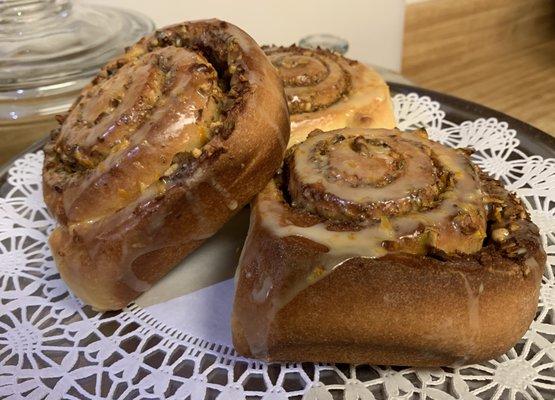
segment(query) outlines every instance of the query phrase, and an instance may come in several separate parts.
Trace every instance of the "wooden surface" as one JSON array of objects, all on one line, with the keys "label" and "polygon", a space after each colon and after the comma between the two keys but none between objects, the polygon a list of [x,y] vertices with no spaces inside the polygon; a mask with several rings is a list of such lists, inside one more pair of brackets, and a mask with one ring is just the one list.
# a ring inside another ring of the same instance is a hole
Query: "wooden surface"
[{"label": "wooden surface", "polygon": [[428,0],[407,5],[406,14],[402,73],[415,84],[470,100],[498,110],[529,123],[550,134],[555,136],[555,0]]}]

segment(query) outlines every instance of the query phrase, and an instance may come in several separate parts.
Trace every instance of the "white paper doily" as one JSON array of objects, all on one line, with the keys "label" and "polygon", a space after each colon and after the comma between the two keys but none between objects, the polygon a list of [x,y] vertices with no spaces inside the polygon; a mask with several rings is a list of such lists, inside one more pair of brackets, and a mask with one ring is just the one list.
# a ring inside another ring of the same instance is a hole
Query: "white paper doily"
[{"label": "white paper doily", "polygon": [[41,184],[42,153],[27,154],[15,162],[0,192],[0,399],[88,399],[99,398],[122,399],[158,399],[162,398],[202,400],[206,398],[231,399],[258,398],[273,400],[296,398],[328,400],[335,398],[370,400],[383,398],[400,399],[553,399],[555,395],[555,160],[527,155],[520,150],[516,132],[504,122],[493,119],[479,119],[456,124],[446,120],[440,104],[426,97],[411,94],[394,96],[394,103],[401,130],[425,125],[433,139],[452,146],[471,146],[477,150],[474,157],[478,165],[501,180],[523,198],[541,232],[548,257],[548,265],[543,280],[537,317],[523,339],[503,357],[482,364],[455,368],[431,369],[396,368],[360,365],[266,364],[236,356],[232,348],[169,327],[135,304],[121,312],[96,313],[71,295],[57,273],[47,243],[47,236],[54,225],[42,201]]}]

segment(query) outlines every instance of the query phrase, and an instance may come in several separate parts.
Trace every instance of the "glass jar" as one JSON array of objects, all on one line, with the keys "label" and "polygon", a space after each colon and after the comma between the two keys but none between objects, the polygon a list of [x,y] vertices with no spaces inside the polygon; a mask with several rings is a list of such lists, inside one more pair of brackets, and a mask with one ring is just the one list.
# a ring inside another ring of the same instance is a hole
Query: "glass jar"
[{"label": "glass jar", "polygon": [[153,30],[154,26],[151,20],[139,13],[102,6],[74,5],[71,0],[4,0],[0,5],[0,165],[35,141],[45,136],[56,124],[54,116],[66,111],[82,89],[108,60],[123,52],[124,48]]}]

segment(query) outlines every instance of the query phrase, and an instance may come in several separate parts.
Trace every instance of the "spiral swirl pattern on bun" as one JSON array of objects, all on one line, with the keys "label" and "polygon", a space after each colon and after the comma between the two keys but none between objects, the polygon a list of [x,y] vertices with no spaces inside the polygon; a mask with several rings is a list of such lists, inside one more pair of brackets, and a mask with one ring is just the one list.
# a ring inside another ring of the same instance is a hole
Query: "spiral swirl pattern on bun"
[{"label": "spiral swirl pattern on bun", "polygon": [[235,26],[217,19],[183,23],[162,29],[133,45],[119,58],[106,65],[90,85],[85,88],[45,148],[44,181],[45,202],[61,224],[52,235],[51,242],[62,277],[84,301],[101,309],[121,308],[161,277],[182,258],[212,235],[265,185],[280,164],[289,134],[289,120],[281,82],[274,69],[252,38]]},{"label": "spiral swirl pattern on bun", "polygon": [[251,225],[238,270],[236,296],[232,321],[235,347],[242,354],[270,360],[363,363],[434,366],[477,361],[498,356],[515,343],[527,329],[534,316],[545,258],[538,229],[531,221],[522,203],[500,183],[480,171],[471,161],[469,150],[449,148],[428,139],[425,131],[403,132],[396,130],[347,128],[330,132],[314,131],[301,143],[289,149],[282,169],[255,199],[251,216]]},{"label": "spiral swirl pattern on bun", "polygon": [[[314,132],[302,143],[293,148],[286,162],[289,177],[287,184],[293,207],[307,211],[324,219],[328,227],[347,225],[356,230],[365,230],[362,239],[368,256],[384,255],[388,248],[424,254],[430,246],[447,252],[471,253],[480,249],[486,233],[486,216],[477,172],[463,152],[458,152],[430,141],[422,134],[381,131],[362,131],[355,129],[346,129],[340,132]],[[353,233],[352,237],[357,238],[360,233]]]},{"label": "spiral swirl pattern on bun", "polygon": [[342,58],[332,53],[321,51],[309,51],[294,47],[280,51],[276,49],[269,51],[269,57],[273,64],[277,68],[286,88],[289,109],[292,114],[297,114],[305,112],[312,112],[324,109],[334,104],[349,93],[351,82],[351,76],[342,65]]},{"label": "spiral swirl pattern on bun", "polygon": [[349,126],[375,128],[393,128],[395,124],[388,87],[379,75],[368,67],[356,61],[345,58],[338,54],[322,49],[307,49],[294,46],[288,47],[265,47],[266,54],[277,69],[284,83],[291,119],[292,134],[290,145],[303,141],[309,132],[315,129],[331,130]]}]

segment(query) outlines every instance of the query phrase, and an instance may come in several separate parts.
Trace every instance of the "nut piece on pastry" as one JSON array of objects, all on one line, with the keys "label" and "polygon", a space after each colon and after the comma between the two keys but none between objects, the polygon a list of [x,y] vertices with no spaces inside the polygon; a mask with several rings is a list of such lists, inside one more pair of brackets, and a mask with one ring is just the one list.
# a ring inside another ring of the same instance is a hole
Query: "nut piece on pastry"
[{"label": "nut piece on pastry", "polygon": [[289,47],[267,46],[263,47],[271,62],[277,69],[284,83],[291,120],[291,133],[290,146],[304,140],[313,129],[320,129],[325,131],[348,127],[395,128],[395,120],[388,86],[374,70],[361,63],[324,49],[306,49],[294,45]]},{"label": "nut piece on pastry", "polygon": [[351,128],[327,132],[315,131],[302,143],[289,149],[283,168],[254,200],[249,234],[240,260],[232,321],[233,339],[236,350],[243,355],[269,360],[387,364],[392,365],[432,366],[474,362],[495,357],[507,351],[524,333],[535,315],[541,278],[546,259],[538,229],[531,221],[522,203],[499,182],[489,177],[472,164],[467,151],[451,149],[428,139],[425,131],[405,132],[391,130]]},{"label": "nut piece on pastry", "polygon": [[85,302],[101,310],[122,308],[148,288],[216,231],[263,188],[281,164],[289,135],[290,126],[282,82],[261,49],[250,36],[232,24],[214,19],[182,23],[159,30],[127,49],[124,55],[105,66],[91,84],[85,88],[46,147],[43,174],[44,195],[47,206],[59,223],[49,240],[61,275],[73,292]]}]

